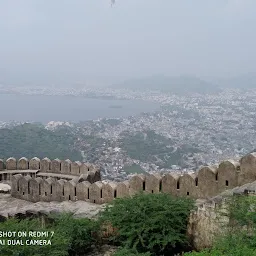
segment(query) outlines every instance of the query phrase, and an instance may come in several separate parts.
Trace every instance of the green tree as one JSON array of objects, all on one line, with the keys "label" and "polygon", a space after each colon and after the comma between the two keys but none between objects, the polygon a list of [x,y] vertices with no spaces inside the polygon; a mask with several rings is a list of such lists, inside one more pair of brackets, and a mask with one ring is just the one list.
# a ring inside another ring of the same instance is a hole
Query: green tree
[{"label": "green tree", "polygon": [[110,223],[117,231],[110,238],[111,241],[119,243],[124,247],[129,249],[133,249],[140,253],[149,252],[153,255],[172,255],[185,249],[189,245],[186,233],[189,215],[194,206],[193,200],[186,198],[175,198],[166,194],[144,194],[137,194],[131,198],[122,198],[113,201],[113,204],[108,205],[105,210],[101,213],[100,220],[101,223]]},{"label": "green tree", "polygon": [[119,250],[115,252],[113,256],[151,256],[151,253],[150,252],[142,253],[138,253],[137,251],[133,249],[122,248],[120,249]]},{"label": "green tree", "polygon": [[[20,220],[13,218],[0,223],[0,231],[5,232],[11,232],[16,231],[16,235],[19,231],[26,232],[27,235],[21,237],[17,236],[9,238],[1,238],[1,240],[6,240],[6,245],[0,245],[0,255],[7,256],[74,256],[83,255],[92,250],[92,246],[97,244],[97,237],[92,235],[99,230],[97,221],[90,220],[86,218],[76,219],[70,214],[60,214],[62,215],[51,216],[52,221],[48,221],[44,226],[39,219],[28,219]],[[48,231],[49,235],[46,237],[32,237],[28,236],[30,231]],[[45,245],[31,245],[25,241],[35,240],[50,240],[51,244]],[[7,245],[7,239],[12,240],[21,240],[23,245]]]},{"label": "green tree", "polygon": [[70,214],[62,214],[54,218],[54,226],[57,233],[66,238],[68,238],[68,252],[70,256],[83,255],[88,252],[92,249],[92,245],[97,245],[97,236],[95,235],[99,229],[99,222],[85,218],[75,218]]},{"label": "green tree", "polygon": [[[28,219],[22,220],[20,221],[16,219],[11,219],[0,223],[0,230],[3,232],[16,232],[16,234],[8,238],[1,238],[1,240],[5,240],[5,245],[0,245],[0,255],[7,256],[44,256],[48,255],[59,256],[68,256],[68,244],[69,238],[64,236],[60,233],[54,232],[54,236],[52,238],[48,237],[40,238],[34,237],[30,237],[29,234],[30,231],[46,231],[50,232],[55,230],[50,227],[43,228],[40,223],[41,222],[37,219],[32,220]],[[36,245],[30,245],[32,240],[39,240],[43,239],[50,240],[52,245],[42,245],[44,246]],[[8,240],[16,241],[20,241],[23,245],[8,245]],[[19,231],[26,232],[26,236],[19,237],[18,234]]]}]

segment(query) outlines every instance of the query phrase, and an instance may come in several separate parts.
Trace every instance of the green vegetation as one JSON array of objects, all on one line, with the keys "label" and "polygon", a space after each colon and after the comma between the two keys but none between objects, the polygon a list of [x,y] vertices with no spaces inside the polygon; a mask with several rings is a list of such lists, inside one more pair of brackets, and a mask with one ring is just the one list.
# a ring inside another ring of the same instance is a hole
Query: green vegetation
[{"label": "green vegetation", "polygon": [[131,249],[123,248],[119,250],[112,256],[151,256],[151,253],[150,252],[142,253],[138,253],[135,249]]},{"label": "green vegetation", "polygon": [[108,206],[101,214],[100,221],[103,223],[110,223],[118,231],[113,233],[109,240],[110,241],[120,244],[126,249],[132,249],[137,253],[144,253],[148,252],[152,255],[173,255],[184,250],[186,250],[189,245],[186,234],[187,224],[188,219],[191,209],[193,209],[194,202],[190,199],[186,198],[174,198],[169,195],[159,193],[161,194],[138,194],[131,198],[124,198],[113,201],[113,204]]},{"label": "green vegetation", "polygon": [[190,146],[186,145],[182,145],[178,148],[173,147],[175,144],[173,140],[158,134],[151,130],[143,132],[137,132],[136,134],[132,134],[128,132],[124,132],[121,134],[120,145],[127,153],[132,159],[136,159],[145,162],[153,162],[160,166],[160,168],[169,168],[173,165],[178,165],[183,166],[184,156],[189,153],[197,153],[199,150],[195,147]]},{"label": "green vegetation", "polygon": [[33,124],[26,124],[16,126],[11,129],[0,129],[0,157],[5,159],[11,156],[18,158],[25,156],[31,158],[36,156],[40,158],[49,157],[53,158],[68,159],[76,161],[78,160],[82,160],[81,152],[75,149],[76,136],[72,134],[70,130],[66,128],[60,128],[55,131],[51,131],[44,129],[43,125]]},{"label": "green vegetation", "polygon": [[124,167],[124,171],[128,174],[133,174],[138,173],[138,174],[142,173],[146,173],[145,172],[139,165],[134,164],[131,166],[126,166]]},{"label": "green vegetation", "polygon": [[[7,256],[72,256],[81,255],[92,250],[92,246],[96,243],[96,239],[93,238],[92,234],[98,230],[98,224],[96,221],[92,221],[88,219],[75,219],[70,215],[64,214],[54,218],[48,223],[42,226],[42,222],[37,219],[27,219],[23,220],[11,219],[0,223],[0,230],[11,232],[16,231],[16,236],[11,238],[1,238],[1,240],[5,240],[6,245],[0,245],[0,255]],[[33,237],[29,236],[29,231],[48,231],[48,237]],[[45,240],[50,241],[51,245],[36,245],[34,244],[36,240]],[[7,245],[7,240],[11,240],[22,241],[22,245]],[[17,236],[19,231],[26,232],[26,236],[21,237]]]},{"label": "green vegetation", "polygon": [[216,239],[215,243],[213,248],[198,252],[188,253],[184,255],[189,256],[252,256],[256,256],[256,197],[254,196],[234,196],[227,199],[227,213],[222,213],[230,219],[228,227],[226,234]]},{"label": "green vegetation", "polygon": [[[171,155],[173,150],[172,143],[173,145],[173,141],[155,133],[154,131],[148,130],[150,131],[142,132],[138,132],[135,134],[125,133],[125,132],[121,134],[122,138],[120,142],[121,143],[121,147],[126,151],[131,158],[146,162],[152,160],[152,157],[167,154]],[[168,149],[167,146],[171,146]]]},{"label": "green vegetation", "polygon": [[[0,223],[0,228],[1,234],[6,231],[11,232],[16,231],[16,235],[11,238],[1,237],[0,243],[5,239],[6,245],[0,245],[0,255],[7,256],[75,256],[94,255],[103,244],[116,245],[120,246],[113,256],[143,256],[166,255],[172,255],[186,250],[189,244],[187,239],[186,232],[187,223],[190,211],[194,206],[194,202],[187,198],[174,198],[166,194],[138,194],[131,198],[116,199],[113,203],[108,205],[100,214],[98,220],[90,220],[86,218],[75,219],[71,214],[52,215],[42,221],[42,218],[20,220],[12,218]],[[38,231],[49,232],[48,236],[40,237],[33,237],[29,236],[29,231]],[[7,245],[7,240],[21,240],[23,245]],[[37,240],[46,240],[47,245],[31,245]],[[26,232],[26,236],[21,237],[17,236],[18,231]]]},{"label": "green vegetation", "polygon": [[105,144],[106,148],[108,146],[109,142],[102,138],[96,136],[90,135],[85,135],[81,133],[80,133],[75,136],[80,139],[76,142],[75,147],[80,149],[83,153],[84,160],[92,163],[98,160],[99,151],[101,151],[103,145]]},{"label": "green vegetation", "polygon": [[[252,196],[235,196],[226,199],[227,205],[227,211],[220,210],[220,213],[229,218],[228,226],[225,226],[225,234],[217,238],[212,248],[206,249],[200,252],[185,252],[191,250],[186,233],[189,215],[194,206],[194,201],[187,198],[175,198],[166,194],[148,194],[142,193],[129,198],[116,199],[101,212],[97,220],[90,220],[86,218],[75,219],[71,214],[65,214],[52,216],[44,221],[41,219],[32,219],[18,220],[13,218],[0,223],[0,232],[21,231],[28,233],[30,231],[48,231],[49,235],[43,238],[25,236],[21,237],[16,236],[16,240],[21,241],[24,245],[0,245],[0,255],[10,256],[76,256],[93,255],[101,245],[105,244],[119,246],[119,248],[112,256],[162,256],[166,255],[203,256],[256,256],[256,197]],[[52,245],[32,245],[37,239],[50,240]],[[15,239],[5,238],[1,237],[0,241],[6,241]]]}]

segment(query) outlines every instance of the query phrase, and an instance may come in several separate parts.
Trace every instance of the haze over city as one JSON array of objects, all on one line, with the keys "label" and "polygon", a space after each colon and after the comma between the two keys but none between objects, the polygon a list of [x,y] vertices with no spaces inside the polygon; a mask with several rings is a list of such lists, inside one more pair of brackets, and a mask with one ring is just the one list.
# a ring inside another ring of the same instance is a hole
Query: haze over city
[{"label": "haze over city", "polygon": [[256,0],[66,0],[0,0],[0,255],[44,256],[49,255],[108,256],[208,256],[212,255],[227,256],[256,255],[256,69]]},{"label": "haze over city", "polygon": [[31,86],[42,85],[47,86],[53,84],[69,86],[74,83],[79,83],[91,86],[101,85],[108,86],[127,79],[157,75],[175,76],[186,74],[196,76],[211,81],[215,81],[222,77],[229,78],[249,73],[254,73],[256,64],[255,38],[256,22],[256,4],[254,0],[179,1],[161,0],[120,0],[111,6],[111,1],[105,0],[98,1],[88,0],[65,1],[61,0],[49,1],[30,0],[22,1],[1,0],[0,5],[0,29],[1,33],[0,50],[0,83],[6,85],[27,85]]}]

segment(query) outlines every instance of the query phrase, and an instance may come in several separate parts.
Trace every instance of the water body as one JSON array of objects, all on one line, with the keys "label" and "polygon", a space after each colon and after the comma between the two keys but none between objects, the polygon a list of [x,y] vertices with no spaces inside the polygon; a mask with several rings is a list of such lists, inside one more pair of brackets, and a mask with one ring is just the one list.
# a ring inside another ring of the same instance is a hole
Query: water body
[{"label": "water body", "polygon": [[100,118],[115,118],[126,117],[144,112],[150,112],[159,108],[160,104],[147,101],[131,100],[100,99],[96,99],[80,97],[66,96],[26,95],[8,94],[0,94],[0,121],[8,122],[13,120],[23,122],[30,122],[32,121],[46,123],[50,121],[63,121],[76,122],[90,120],[94,120]]}]

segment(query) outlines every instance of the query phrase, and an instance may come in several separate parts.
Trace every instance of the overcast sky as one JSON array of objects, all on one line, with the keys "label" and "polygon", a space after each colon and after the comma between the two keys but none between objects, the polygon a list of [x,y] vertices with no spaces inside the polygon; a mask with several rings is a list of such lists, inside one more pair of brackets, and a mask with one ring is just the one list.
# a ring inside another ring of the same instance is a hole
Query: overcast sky
[{"label": "overcast sky", "polygon": [[85,82],[105,81],[106,83],[122,79],[158,74],[172,75],[189,74],[201,77],[224,76],[231,76],[255,71],[256,63],[256,0],[250,0],[134,0],[117,0],[115,5],[111,8],[109,0],[0,0],[0,82],[35,81],[80,81]]}]

